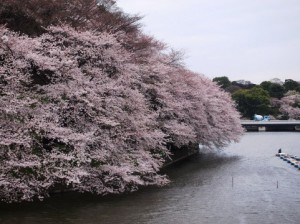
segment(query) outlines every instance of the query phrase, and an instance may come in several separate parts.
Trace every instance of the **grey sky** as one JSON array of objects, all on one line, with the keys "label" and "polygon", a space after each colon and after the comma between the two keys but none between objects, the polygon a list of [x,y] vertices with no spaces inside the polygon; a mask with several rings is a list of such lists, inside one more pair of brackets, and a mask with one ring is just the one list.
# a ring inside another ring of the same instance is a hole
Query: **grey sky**
[{"label": "grey sky", "polygon": [[192,70],[201,73],[211,78],[218,76],[228,76],[231,81],[245,79],[257,83],[274,78],[279,78],[283,80],[289,78],[300,81],[300,0],[179,0],[119,0],[118,5],[126,12],[133,14],[137,13],[144,16],[143,23],[145,32],[156,37],[175,49],[184,50],[186,54],[185,64]]}]

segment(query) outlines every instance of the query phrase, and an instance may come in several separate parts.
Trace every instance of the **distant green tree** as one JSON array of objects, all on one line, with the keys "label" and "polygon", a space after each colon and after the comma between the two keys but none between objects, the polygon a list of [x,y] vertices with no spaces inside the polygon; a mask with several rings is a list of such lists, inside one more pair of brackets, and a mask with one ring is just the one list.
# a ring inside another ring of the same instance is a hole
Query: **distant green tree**
[{"label": "distant green tree", "polygon": [[285,90],[284,86],[281,85],[277,83],[273,83],[269,81],[265,81],[260,84],[260,87],[267,91],[269,93],[270,97],[278,98],[279,99],[283,97],[285,92]]},{"label": "distant green tree", "polygon": [[229,77],[223,76],[221,77],[215,77],[213,80],[213,82],[216,82],[221,88],[225,89],[229,87],[230,85],[231,87],[231,81],[227,78]]},{"label": "distant green tree", "polygon": [[291,90],[295,90],[299,92],[300,92],[300,84],[298,82],[291,79],[286,79],[284,83],[284,87],[286,92]]},{"label": "distant green tree", "polygon": [[269,92],[270,87],[272,84],[272,82],[268,81],[263,81],[260,85],[260,87]]},{"label": "distant green tree", "polygon": [[271,86],[270,86],[268,91],[270,96],[276,98],[280,99],[281,98],[283,97],[285,92],[285,88],[281,85],[276,83],[272,83]]},{"label": "distant green tree", "polygon": [[268,92],[262,88],[257,86],[250,89],[245,89],[239,90],[232,95],[233,98],[237,104],[237,109],[239,110],[243,117],[250,118],[252,118],[254,114],[269,114],[270,110],[270,97]]}]

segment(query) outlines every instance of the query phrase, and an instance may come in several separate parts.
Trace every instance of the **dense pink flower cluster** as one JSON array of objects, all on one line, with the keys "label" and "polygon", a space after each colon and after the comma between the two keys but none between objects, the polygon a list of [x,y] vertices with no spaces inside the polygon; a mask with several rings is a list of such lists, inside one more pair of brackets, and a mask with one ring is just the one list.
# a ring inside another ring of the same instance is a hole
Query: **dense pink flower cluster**
[{"label": "dense pink flower cluster", "polygon": [[300,94],[298,93],[293,93],[295,94],[288,95],[282,98],[279,103],[280,103],[280,112],[285,115],[290,119],[300,119]]},{"label": "dense pink flower cluster", "polygon": [[171,153],[169,146],[181,147],[192,143],[201,144],[211,147],[222,147],[233,141],[237,141],[243,131],[240,125],[239,115],[236,111],[229,95],[220,89],[211,80],[188,70],[178,62],[176,53],[166,54],[162,44],[143,34],[139,34],[139,41],[144,40],[150,47],[138,48],[134,49],[127,46],[130,37],[123,31],[111,33],[100,31],[79,31],[64,24],[64,26],[49,26],[44,34],[33,37],[18,34],[4,27],[0,27],[0,104],[0,200],[7,202],[29,201],[37,198],[41,199],[57,189],[67,189],[83,192],[91,192],[99,194],[117,193],[136,190],[138,186],[163,185],[168,182],[167,177],[157,173]]}]

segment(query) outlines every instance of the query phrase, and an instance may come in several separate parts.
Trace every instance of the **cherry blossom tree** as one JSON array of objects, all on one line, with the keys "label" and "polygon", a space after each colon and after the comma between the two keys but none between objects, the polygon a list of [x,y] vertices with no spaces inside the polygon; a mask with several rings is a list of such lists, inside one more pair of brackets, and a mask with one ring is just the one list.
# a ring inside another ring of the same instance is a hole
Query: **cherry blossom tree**
[{"label": "cherry blossom tree", "polygon": [[[2,28],[1,34],[7,36],[8,42],[2,43],[1,92],[1,134],[2,158],[6,158],[1,174],[1,193],[8,195],[15,193],[15,197],[9,196],[17,201],[19,193],[23,193],[22,200],[27,200],[40,193],[58,185],[67,186],[71,184],[73,188],[83,191],[90,190],[98,193],[121,192],[127,190],[134,189],[136,185],[160,184],[166,182],[165,177],[156,174],[163,161],[161,156],[169,153],[164,146],[164,135],[151,120],[155,120],[155,114],[150,111],[144,101],[144,96],[132,86],[134,77],[124,65],[130,58],[130,54],[123,50],[112,35],[101,33],[97,35],[89,32],[77,33],[73,29],[52,27],[47,34],[37,38],[20,37]],[[86,185],[80,184],[84,181]]]},{"label": "cherry blossom tree", "polygon": [[[41,199],[53,191],[63,189],[101,194],[118,193],[136,190],[139,186],[156,185],[160,186],[168,183],[167,177],[158,173],[165,161],[172,156],[172,148],[181,148],[198,147],[199,142],[211,148],[225,146],[232,141],[237,141],[242,132],[239,117],[229,96],[210,80],[185,68],[179,59],[180,53],[172,51],[168,54],[164,44],[142,33],[134,23],[135,17],[131,19],[120,11],[109,9],[114,5],[112,1],[104,1],[100,5],[93,1],[38,1],[32,0],[24,1],[22,8],[9,8],[20,4],[19,0],[3,0],[2,4],[16,16],[22,16],[35,22],[37,29],[30,33],[18,31],[19,25],[14,22],[0,27],[0,200],[7,202],[29,201],[37,198]],[[103,16],[118,18],[120,23],[110,23],[110,29],[105,26],[107,20]],[[48,24],[46,9],[43,5],[51,4]],[[61,8],[71,10],[64,16],[58,12]],[[6,18],[2,7],[1,18]],[[90,16],[99,14],[98,18]],[[57,13],[51,10],[57,8]]]},{"label": "cherry blossom tree", "polygon": [[281,113],[285,116],[290,119],[300,119],[300,94],[296,92],[295,92],[291,94],[288,94],[279,101],[280,109],[279,109]]},{"label": "cherry blossom tree", "polygon": [[[152,109],[158,113],[158,121],[163,132],[167,134],[170,143],[177,147],[180,147],[192,143],[200,143],[209,147],[222,147],[228,144],[232,140],[237,140],[242,132],[239,116],[229,94],[220,89],[215,83],[201,75],[192,72],[186,69],[179,61],[175,60],[178,57],[173,53],[170,55],[161,54],[161,45],[156,48],[152,48],[152,54],[147,59],[143,61],[143,66],[139,67],[142,80],[141,88],[150,104]],[[139,57],[141,61],[144,57]]]}]

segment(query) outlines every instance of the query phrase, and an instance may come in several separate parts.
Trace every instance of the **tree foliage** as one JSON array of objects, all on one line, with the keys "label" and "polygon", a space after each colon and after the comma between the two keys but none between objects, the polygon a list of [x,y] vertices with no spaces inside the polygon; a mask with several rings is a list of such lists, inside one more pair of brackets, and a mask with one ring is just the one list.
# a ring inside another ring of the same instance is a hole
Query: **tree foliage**
[{"label": "tree foliage", "polygon": [[215,82],[222,88],[225,89],[231,86],[231,83],[229,79],[227,78],[229,77],[223,76],[221,77],[216,77],[212,80]]},{"label": "tree foliage", "polygon": [[291,79],[286,79],[283,85],[286,91],[286,92],[294,90],[300,92],[300,84],[298,82]]},{"label": "tree foliage", "polygon": [[[237,108],[242,115],[246,118],[252,118],[253,114],[258,113],[265,114],[269,114],[279,119],[285,119],[298,117],[293,113],[297,114],[296,113],[297,109],[287,102],[293,101],[295,96],[293,95],[298,95],[300,91],[300,83],[291,79],[286,79],[284,83],[279,79],[274,79],[270,81],[264,81],[259,85],[252,84],[249,82],[243,80],[237,81],[231,81],[226,76],[222,77],[217,77],[212,80],[217,83],[219,86],[231,94],[237,105]],[[264,91],[259,90],[259,88],[263,89]]]},{"label": "tree foliage", "polygon": [[268,114],[269,112],[270,101],[270,97],[267,91],[259,87],[254,87],[250,89],[240,90],[239,90],[233,94],[232,98],[236,101],[238,110],[241,112],[242,116],[249,118],[252,118],[254,114]]},{"label": "tree foliage", "polygon": [[[115,5],[115,1],[111,0],[67,0],[63,1],[59,0],[2,0],[1,3],[0,18],[1,23],[6,23],[8,28],[15,31],[19,31],[26,34],[34,36],[39,35],[42,33],[46,32],[45,28],[51,25],[63,25],[61,24],[69,25],[78,30],[91,30],[117,32],[121,30],[127,33],[135,33],[139,27],[137,21],[141,18],[138,16],[130,16],[115,8],[112,11],[112,7]],[[30,27],[27,22],[31,22]]]},{"label": "tree foliage", "polygon": [[261,83],[260,86],[269,93],[270,97],[278,98],[279,99],[283,97],[285,92],[285,90],[284,86],[281,85],[277,83],[273,83],[269,81],[265,81]]},{"label": "tree foliage", "polygon": [[260,85],[260,87],[267,91],[269,91],[270,87],[273,83],[269,81],[263,81]]},{"label": "tree foliage", "polygon": [[[0,164],[0,199],[7,202],[26,201],[47,196],[49,192],[61,187],[82,192],[93,192],[99,194],[117,193],[136,190],[139,186],[162,185],[168,182],[167,177],[158,173],[165,160],[172,153],[167,146],[182,147],[200,143],[211,147],[222,147],[233,141],[237,141],[242,133],[238,114],[229,95],[208,79],[183,67],[178,59],[178,53],[165,54],[163,44],[142,33],[135,24],[136,17],[128,17],[120,11],[109,10],[108,0],[97,6],[94,1],[39,1],[31,0],[23,1],[22,8],[19,0],[3,0],[1,4],[1,21],[6,23],[8,27],[0,26]],[[27,18],[40,28],[31,27],[28,31],[19,18]],[[10,13],[2,14],[6,9]]]}]

